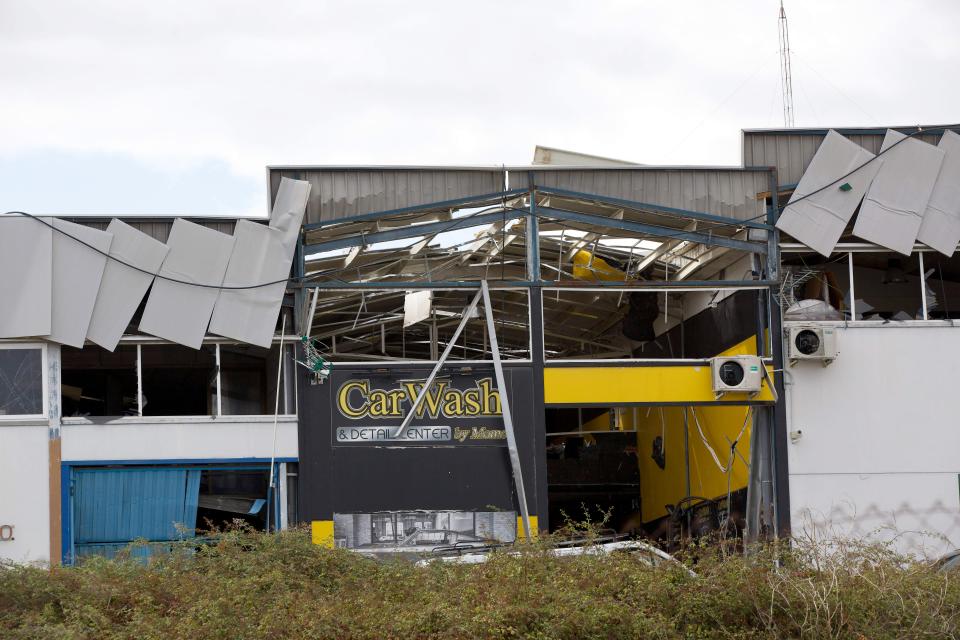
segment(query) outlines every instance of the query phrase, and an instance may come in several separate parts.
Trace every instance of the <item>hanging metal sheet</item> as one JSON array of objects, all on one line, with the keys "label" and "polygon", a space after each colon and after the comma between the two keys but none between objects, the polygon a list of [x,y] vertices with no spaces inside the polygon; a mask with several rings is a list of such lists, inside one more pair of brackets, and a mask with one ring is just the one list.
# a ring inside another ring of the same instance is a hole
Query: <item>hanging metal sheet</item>
[{"label": "hanging metal sheet", "polygon": [[112,234],[55,218],[53,222],[56,231],[53,237],[53,270],[51,306],[52,316],[49,340],[81,349],[86,336],[112,239]]},{"label": "hanging metal sheet", "polygon": [[[235,238],[178,218],[174,223],[167,243],[169,251],[158,274],[183,282],[176,282],[158,278],[154,283],[139,326],[141,331],[199,350],[207,329],[230,258]],[[206,286],[195,286],[185,282]]]},{"label": "hanging metal sheet", "polygon": [[19,215],[0,215],[0,298],[0,338],[9,338],[48,335],[51,329],[51,321],[53,232],[51,228],[35,220]]},{"label": "hanging metal sheet", "polygon": [[430,317],[433,297],[433,292],[429,290],[411,292],[405,295],[404,302],[404,314],[403,327],[406,328]]},{"label": "hanging metal sheet", "polygon": [[960,239],[960,135],[952,131],[948,131],[943,134],[938,147],[945,154],[941,168],[926,208],[917,239],[949,257],[953,254]]},{"label": "hanging metal sheet", "polygon": [[306,181],[290,179],[285,177],[281,179],[270,218],[269,226],[281,232],[284,240],[284,245],[290,247],[292,257],[300,230],[312,185]]},{"label": "hanging metal sheet", "polygon": [[883,158],[871,162],[837,184],[833,184],[838,179],[873,158],[873,154],[831,130],[823,141],[806,170],[776,226],[799,241],[825,256],[829,256],[864,196],[882,163]]},{"label": "hanging metal sheet", "polygon": [[[219,293],[210,323],[209,332],[266,348],[270,346],[274,334],[286,284],[282,282],[268,286],[249,289],[224,289]],[[251,286],[285,279],[289,276],[294,248],[287,245],[284,231],[246,220],[239,220],[233,236],[235,241],[223,284],[227,287]]]},{"label": "hanging metal sheet", "polygon": [[[156,273],[168,252],[167,245],[119,220],[113,219],[107,228],[107,232],[114,235],[109,254],[114,259],[108,260],[104,270],[87,334],[87,339],[110,351],[114,350],[152,282]],[[127,265],[132,265],[147,272],[139,271]]]},{"label": "hanging metal sheet", "polygon": [[925,212],[945,155],[944,151],[916,139],[905,139],[905,135],[893,130],[888,130],[881,151],[891,149],[881,157],[883,162],[864,199],[853,230],[856,236],[906,255],[910,254],[919,232]]}]

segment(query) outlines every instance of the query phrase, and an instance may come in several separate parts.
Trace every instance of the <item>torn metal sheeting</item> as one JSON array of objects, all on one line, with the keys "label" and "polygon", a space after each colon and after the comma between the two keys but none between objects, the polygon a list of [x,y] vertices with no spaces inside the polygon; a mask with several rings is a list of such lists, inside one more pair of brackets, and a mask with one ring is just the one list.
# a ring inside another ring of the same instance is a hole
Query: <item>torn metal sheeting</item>
[{"label": "torn metal sheeting", "polygon": [[53,271],[51,309],[52,313],[49,340],[81,349],[86,337],[113,236],[107,232],[54,218],[53,223],[56,230],[53,237]]},{"label": "torn metal sheeting", "polygon": [[945,154],[936,183],[930,196],[917,238],[921,242],[947,256],[952,256],[960,240],[960,135],[952,131],[945,131],[937,147]]},{"label": "torn metal sheeting", "polygon": [[[286,286],[285,281],[270,286],[251,289],[225,289],[221,291],[215,305],[209,328],[209,332],[266,348],[271,345]],[[254,285],[283,280],[289,276],[294,251],[286,245],[283,231],[247,220],[238,220],[234,233],[235,241],[223,283],[226,287]]]},{"label": "torn metal sheeting", "polygon": [[403,327],[406,328],[430,317],[432,304],[433,294],[432,290],[423,290],[409,293],[405,295],[404,302],[404,316]]},{"label": "torn metal sheeting", "polygon": [[919,232],[925,212],[945,155],[943,151],[927,143],[914,139],[903,140],[906,136],[893,130],[888,130],[881,151],[891,149],[881,157],[883,162],[864,199],[853,230],[855,236],[906,255],[911,253]]},{"label": "torn metal sheeting", "polygon": [[11,338],[48,335],[51,330],[52,273],[53,269],[53,230],[40,222],[24,216],[9,214],[0,216],[0,275],[0,299],[3,311],[0,315],[0,338]]},{"label": "torn metal sheeting", "polygon": [[[850,184],[850,190],[841,190],[841,183],[833,184],[836,180],[876,156],[836,132],[831,130],[826,136],[803,175],[792,196],[776,224],[778,228],[824,256],[830,255],[885,159],[878,158],[841,182]],[[814,195],[803,198],[826,185],[831,185]]]},{"label": "torn metal sheeting", "polygon": [[193,286],[158,278],[153,284],[139,327],[140,331],[195,349],[200,348],[216,302],[227,268],[234,243],[233,237],[181,219],[175,219],[167,243],[169,250],[158,275],[207,286]]},{"label": "torn metal sheeting", "polygon": [[[168,247],[163,243],[117,219],[112,219],[106,230],[114,237],[108,254],[113,258],[106,262],[86,336],[88,340],[110,351],[114,351],[135,312],[154,279],[152,274],[156,273],[168,252]],[[118,261],[135,266],[150,273],[144,273]]]},{"label": "torn metal sheeting", "polygon": [[286,178],[282,178],[274,203],[270,218],[269,226],[282,233],[285,245],[295,247],[309,197],[311,186],[309,182]]}]

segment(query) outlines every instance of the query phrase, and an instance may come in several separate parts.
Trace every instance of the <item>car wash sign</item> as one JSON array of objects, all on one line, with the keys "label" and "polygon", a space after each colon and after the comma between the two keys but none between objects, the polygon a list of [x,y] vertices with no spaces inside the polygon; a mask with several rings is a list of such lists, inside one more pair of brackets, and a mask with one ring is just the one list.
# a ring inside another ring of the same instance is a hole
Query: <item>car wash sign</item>
[{"label": "car wash sign", "polygon": [[506,437],[502,417],[501,400],[492,375],[466,376],[462,375],[436,379],[414,412],[412,421],[402,433],[398,429],[423,388],[424,379],[398,379],[358,376],[353,371],[351,375],[332,375],[333,405],[333,446],[365,446],[442,445],[452,446],[471,445],[505,445]]}]

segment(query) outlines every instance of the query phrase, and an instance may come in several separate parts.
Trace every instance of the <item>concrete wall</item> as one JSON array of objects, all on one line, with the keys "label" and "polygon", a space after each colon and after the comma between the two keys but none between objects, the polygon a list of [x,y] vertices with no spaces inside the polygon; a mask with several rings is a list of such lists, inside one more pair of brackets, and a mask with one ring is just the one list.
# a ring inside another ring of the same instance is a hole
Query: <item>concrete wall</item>
[{"label": "concrete wall", "polygon": [[[62,458],[64,462],[85,461],[223,459],[252,458],[270,458],[273,447],[273,416],[236,417],[215,417],[181,418],[128,418],[104,419],[95,423],[85,418],[64,418],[62,430]],[[291,417],[280,417],[277,425],[276,458],[297,458],[297,420]]]},{"label": "concrete wall", "polygon": [[870,323],[837,324],[839,358],[827,368],[816,362],[801,362],[787,370],[788,431],[802,431],[799,439],[788,445],[793,535],[867,536],[894,541],[899,550],[935,556],[960,546],[960,399],[960,330],[943,321],[906,326]]},{"label": "concrete wall", "polygon": [[49,560],[50,535],[48,480],[48,427],[45,420],[33,426],[13,425],[0,423],[0,527],[7,525],[13,527],[13,540],[0,540],[0,559],[22,562],[29,561],[45,561]]}]

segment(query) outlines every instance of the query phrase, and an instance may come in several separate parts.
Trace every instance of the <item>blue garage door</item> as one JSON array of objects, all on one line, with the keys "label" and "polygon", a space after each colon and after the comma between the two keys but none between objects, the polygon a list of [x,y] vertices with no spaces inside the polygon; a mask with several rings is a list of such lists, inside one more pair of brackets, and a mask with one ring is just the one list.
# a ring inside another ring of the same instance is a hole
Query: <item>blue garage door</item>
[{"label": "blue garage door", "polygon": [[[168,542],[192,537],[196,524],[201,470],[197,469],[175,468],[122,468],[118,469],[73,469],[73,546],[75,559],[96,555],[112,557],[132,541],[141,538],[154,542]],[[149,554],[150,548],[139,550],[138,555]]]}]

